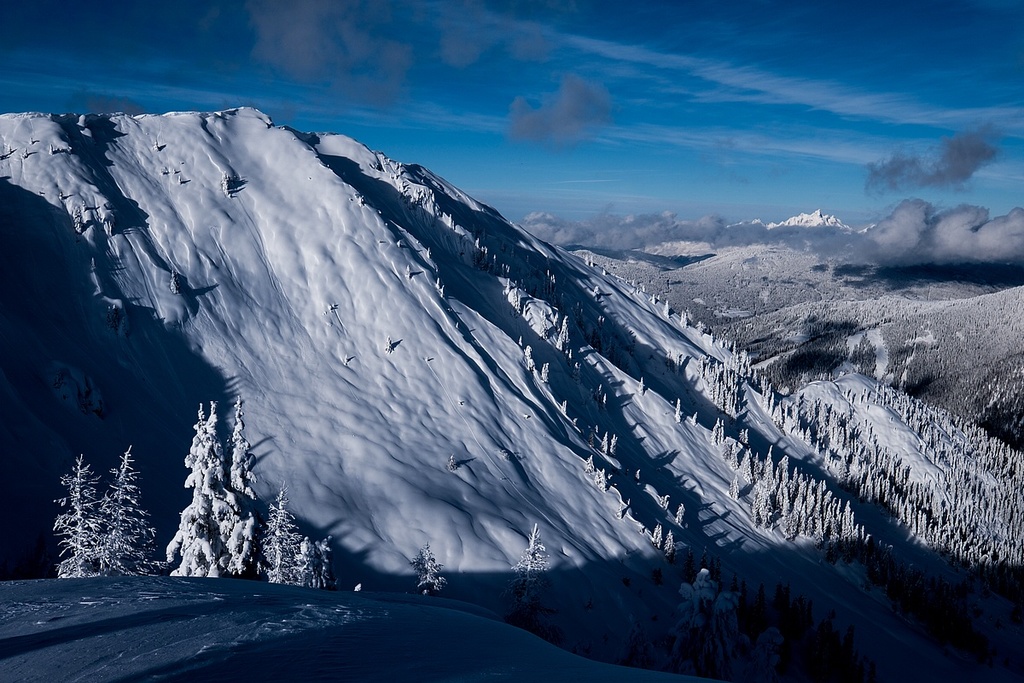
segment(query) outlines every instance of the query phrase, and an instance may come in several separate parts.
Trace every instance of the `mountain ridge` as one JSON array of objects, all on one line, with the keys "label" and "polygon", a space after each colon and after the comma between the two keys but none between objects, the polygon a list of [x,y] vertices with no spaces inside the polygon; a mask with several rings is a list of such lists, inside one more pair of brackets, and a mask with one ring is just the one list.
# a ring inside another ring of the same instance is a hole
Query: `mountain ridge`
[{"label": "mountain ridge", "polygon": [[[903,646],[927,659],[935,645],[876,603],[863,604],[861,581],[825,563],[809,538],[790,543],[776,527],[760,528],[751,519],[755,480],[734,497],[728,491],[739,476],[726,457],[749,429],[749,451],[787,455],[868,525],[870,533],[943,576],[955,575],[939,558],[907,542],[904,528],[848,494],[794,429],[778,426],[777,396],[754,377],[744,357],[685,321],[663,301],[532,237],[424,168],[395,162],[345,136],[291,132],[252,109],[205,114],[1,117],[0,239],[9,246],[0,329],[12,350],[1,367],[0,398],[18,426],[0,433],[6,452],[4,482],[32,482],[11,495],[30,512],[21,538],[4,548],[8,561],[51,521],[57,480],[77,450],[103,463],[132,443],[162,538],[184,503],[182,463],[197,402],[243,396],[257,459],[257,489],[264,501],[285,484],[305,529],[334,538],[343,583],[398,590],[411,578],[407,560],[427,541],[449,571],[451,595],[499,610],[501,586],[534,524],[539,524],[556,571],[556,621],[577,648],[607,659],[617,655],[598,646],[621,634],[629,615],[661,625],[673,621],[680,567],[667,563],[654,531],[672,531],[680,549],[720,555],[727,569],[761,582],[794,581],[819,604],[839,605],[843,622],[901,630]],[[883,653],[885,671],[911,670],[868,634],[869,651]]]}]

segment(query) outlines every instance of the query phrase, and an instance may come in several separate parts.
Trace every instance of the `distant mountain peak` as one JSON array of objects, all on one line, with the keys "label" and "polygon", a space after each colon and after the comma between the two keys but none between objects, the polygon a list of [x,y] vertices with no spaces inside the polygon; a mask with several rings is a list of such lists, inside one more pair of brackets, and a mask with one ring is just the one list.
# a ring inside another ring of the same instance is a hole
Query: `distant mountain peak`
[{"label": "distant mountain peak", "polygon": [[824,214],[820,209],[816,209],[813,213],[801,213],[797,215],[780,222],[774,222],[766,224],[767,228],[772,229],[780,227],[831,227],[849,230],[848,226],[835,216],[830,214]]}]

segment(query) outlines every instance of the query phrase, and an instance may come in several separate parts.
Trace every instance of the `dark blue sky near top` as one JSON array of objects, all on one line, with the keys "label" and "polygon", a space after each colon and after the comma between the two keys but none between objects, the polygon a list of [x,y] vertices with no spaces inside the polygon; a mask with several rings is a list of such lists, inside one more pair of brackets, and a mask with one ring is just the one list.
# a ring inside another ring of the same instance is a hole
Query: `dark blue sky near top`
[{"label": "dark blue sky near top", "polygon": [[1024,2],[996,0],[843,3],[736,0],[729,2],[623,2],[571,1],[240,0],[162,3],[33,1],[0,7],[0,111],[125,111],[131,113],[257,106],[282,125],[348,134],[400,161],[424,164],[515,220],[537,210],[569,218],[669,211],[690,218],[716,213],[730,220],[782,218],[818,207],[856,224],[882,216],[910,196],[944,208],[973,203],[1001,215],[1024,202]]}]

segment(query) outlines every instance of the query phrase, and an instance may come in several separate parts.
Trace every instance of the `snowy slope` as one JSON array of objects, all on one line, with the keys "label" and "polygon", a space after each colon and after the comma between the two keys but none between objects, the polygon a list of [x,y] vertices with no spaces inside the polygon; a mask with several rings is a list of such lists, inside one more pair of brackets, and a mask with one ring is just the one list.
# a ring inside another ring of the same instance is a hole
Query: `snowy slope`
[{"label": "snowy slope", "polygon": [[[736,501],[727,493],[736,475],[711,432],[720,418],[731,443],[748,427],[753,448],[815,462],[807,447],[774,425],[757,388],[731,381],[744,407],[725,415],[713,374],[738,362],[719,342],[682,323],[664,303],[533,238],[421,167],[399,164],[343,136],[306,134],[275,126],[257,110],[240,109],[217,113],[150,116],[0,115],[0,296],[2,497],[24,521],[0,539],[8,563],[18,562],[52,523],[58,480],[80,451],[103,472],[130,443],[142,474],[143,496],[166,543],[188,498],[182,465],[199,401],[217,400],[223,416],[235,395],[244,397],[248,435],[257,456],[257,491],[265,501],[287,485],[294,512],[310,535],[333,537],[343,587],[361,582],[370,590],[410,590],[415,584],[407,561],[428,541],[450,579],[445,594],[501,611],[502,589],[533,525],[538,524],[552,561],[554,620],[566,636],[563,644],[607,661],[619,657],[631,615],[662,628],[673,622],[680,573],[650,541],[657,524],[699,557],[706,548],[751,584],[793,582],[823,613],[834,606],[840,623],[857,625],[858,643],[886,675],[974,670],[890,611],[884,599],[864,600],[863,577],[825,562],[811,543],[752,525],[749,494]],[[871,506],[854,502],[859,521],[874,536],[951,577],[952,571]],[[608,491],[595,485],[585,466],[589,458],[611,476]],[[599,452],[605,434],[617,436],[616,453]],[[566,318],[569,340],[562,351],[557,337]],[[821,472],[829,488],[841,495],[833,477]],[[653,570],[664,571],[664,586],[652,580]]]},{"label": "snowy slope", "polygon": [[0,654],[5,680],[34,681],[72,680],[105,681],[143,680],[354,681],[673,681],[704,680],[597,663],[568,653],[464,603],[391,594],[335,593],[233,580],[148,578],[13,582],[0,584],[0,599],[7,607],[0,619]]}]

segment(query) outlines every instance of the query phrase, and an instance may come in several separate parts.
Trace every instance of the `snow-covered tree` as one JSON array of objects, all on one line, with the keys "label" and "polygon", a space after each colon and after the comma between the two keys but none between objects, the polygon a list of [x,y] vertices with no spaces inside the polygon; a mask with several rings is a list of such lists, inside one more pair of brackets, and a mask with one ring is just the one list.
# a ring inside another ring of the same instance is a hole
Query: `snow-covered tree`
[{"label": "snow-covered tree", "polygon": [[651,541],[654,547],[661,550],[664,542],[663,533],[663,529],[661,524],[657,524],[654,529],[652,533]]},{"label": "snow-covered tree", "polygon": [[292,515],[287,509],[288,500],[286,490],[282,487],[269,510],[266,533],[263,545],[267,579],[270,583],[300,584],[301,580],[299,563],[302,539],[298,532]]},{"label": "snow-covered tree", "polygon": [[98,552],[99,573],[103,575],[137,575],[146,573],[149,567],[155,531],[148,521],[148,512],[140,506],[140,490],[138,484],[138,473],[133,467],[130,446],[122,455],[119,466],[111,470],[112,478],[109,489],[99,504],[99,510],[102,529]]},{"label": "snow-covered tree", "polygon": [[251,445],[244,435],[242,400],[238,396],[234,406],[234,427],[229,441],[230,459],[228,499],[232,514],[225,522],[222,531],[230,558],[227,569],[230,574],[241,577],[254,577],[257,569],[257,551],[258,519],[255,506],[256,497],[251,485],[255,478],[252,471],[255,459],[250,450]]},{"label": "snow-covered tree", "polygon": [[784,640],[779,630],[775,627],[769,627],[758,636],[743,680],[753,683],[775,683],[779,680],[776,668],[780,660],[779,652]]},{"label": "snow-covered tree", "polygon": [[653,664],[653,647],[649,637],[641,622],[634,616],[630,616],[631,625],[623,654],[619,660],[620,664],[636,668],[651,668]]},{"label": "snow-covered tree", "polygon": [[557,350],[565,354],[570,348],[570,340],[568,322],[568,316],[563,316],[561,322],[560,328],[555,340],[554,344]]},{"label": "snow-covered tree", "polygon": [[410,562],[417,576],[417,591],[424,595],[436,595],[447,583],[447,579],[440,575],[443,565],[437,562],[435,557],[430,549],[429,542],[419,549],[418,553]]},{"label": "snow-covered tree", "polygon": [[692,584],[683,582],[679,591],[682,598],[678,611],[681,616],[673,631],[674,640],[671,655],[672,666],[676,671],[727,680],[731,679],[732,665],[739,639],[737,612],[739,601],[737,594],[729,591],[719,592],[718,584],[710,578],[709,570],[702,567]]},{"label": "snow-covered tree", "polygon": [[231,558],[222,530],[226,527],[233,528],[234,511],[228,500],[228,475],[221,446],[216,437],[216,403],[211,401],[209,418],[205,416],[200,405],[192,446],[184,462],[191,470],[184,485],[194,491],[192,501],[181,513],[178,530],[166,550],[167,560],[170,564],[180,557],[179,565],[170,573],[174,576],[220,576],[228,571]]},{"label": "snow-covered tree", "polygon": [[67,488],[68,495],[56,502],[68,510],[57,516],[54,525],[54,533],[62,538],[59,542],[62,560],[57,567],[59,578],[73,578],[94,576],[99,572],[98,559],[102,528],[98,514],[96,484],[98,480],[84,460],[79,454],[71,473],[61,477],[61,484]]},{"label": "snow-covered tree", "polygon": [[666,536],[663,549],[666,561],[670,564],[674,564],[676,555],[676,544],[673,533],[670,529]]},{"label": "snow-covered tree", "polygon": [[734,475],[728,491],[729,497],[735,500],[739,499],[740,493],[740,488],[739,479],[738,475]]},{"label": "snow-covered tree", "polygon": [[505,618],[508,623],[531,631],[551,640],[554,633],[543,621],[542,616],[551,611],[542,606],[541,598],[550,581],[546,575],[548,567],[548,558],[540,536],[539,527],[535,524],[529,537],[527,546],[519,560],[512,568],[515,575],[508,585],[506,593],[510,600],[510,605]]},{"label": "snow-covered tree", "polygon": [[336,590],[336,579],[333,572],[332,555],[330,548],[330,537],[314,543],[306,536],[301,542],[299,550],[297,575],[298,585],[306,587],[327,590]]}]

